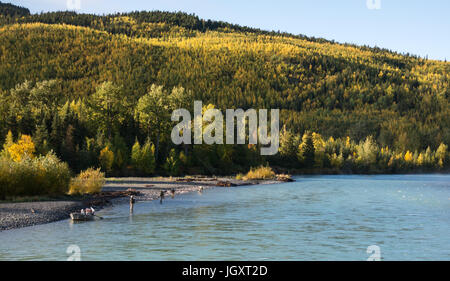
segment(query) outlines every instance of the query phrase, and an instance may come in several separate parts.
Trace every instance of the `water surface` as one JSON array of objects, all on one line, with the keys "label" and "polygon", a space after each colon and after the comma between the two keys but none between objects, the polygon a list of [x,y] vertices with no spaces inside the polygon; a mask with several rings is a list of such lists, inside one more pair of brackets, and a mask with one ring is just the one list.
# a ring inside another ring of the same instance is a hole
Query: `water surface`
[{"label": "water surface", "polygon": [[66,251],[71,244],[80,247],[82,260],[366,260],[369,256],[366,251],[368,246],[375,245],[379,247],[382,260],[450,260],[450,175],[384,175],[380,176],[310,176],[296,177],[296,182],[292,183],[231,188],[217,188],[206,190],[202,194],[194,193],[179,196],[173,199],[168,198],[161,206],[158,201],[136,203],[134,214],[130,215],[128,205],[117,205],[98,212],[105,219],[84,223],[72,223],[68,220],[15,230],[0,232],[0,260],[66,260],[69,256]]}]

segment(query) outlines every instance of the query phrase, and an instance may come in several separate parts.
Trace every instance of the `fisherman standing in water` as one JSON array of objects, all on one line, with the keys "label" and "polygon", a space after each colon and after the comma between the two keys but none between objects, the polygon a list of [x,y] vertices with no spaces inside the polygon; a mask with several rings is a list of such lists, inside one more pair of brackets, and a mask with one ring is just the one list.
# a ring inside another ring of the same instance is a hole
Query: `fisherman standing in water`
[{"label": "fisherman standing in water", "polygon": [[171,189],[171,194],[172,200],[174,198],[175,194],[175,189]]},{"label": "fisherman standing in water", "polygon": [[134,196],[132,194],[130,197],[130,213],[133,213],[134,206],[135,200]]},{"label": "fisherman standing in water", "polygon": [[165,191],[161,191],[160,194],[160,204],[162,204],[164,197]]}]

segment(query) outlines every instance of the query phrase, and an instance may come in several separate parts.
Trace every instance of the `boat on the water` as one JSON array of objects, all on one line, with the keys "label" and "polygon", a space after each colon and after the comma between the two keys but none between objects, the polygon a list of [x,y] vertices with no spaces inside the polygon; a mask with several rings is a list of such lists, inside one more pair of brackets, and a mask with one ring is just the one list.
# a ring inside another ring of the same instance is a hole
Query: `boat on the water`
[{"label": "boat on the water", "polygon": [[71,212],[70,216],[73,221],[90,221],[95,219],[95,216],[92,214],[73,213],[72,214]]}]

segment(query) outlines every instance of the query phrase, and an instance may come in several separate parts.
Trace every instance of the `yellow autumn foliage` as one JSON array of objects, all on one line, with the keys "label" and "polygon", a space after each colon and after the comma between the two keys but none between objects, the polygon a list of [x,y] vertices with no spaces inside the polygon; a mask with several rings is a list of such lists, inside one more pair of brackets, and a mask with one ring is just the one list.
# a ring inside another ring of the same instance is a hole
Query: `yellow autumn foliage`
[{"label": "yellow autumn foliage", "polygon": [[27,135],[22,135],[22,136],[18,142],[11,145],[8,149],[9,154],[12,160],[16,162],[20,162],[23,159],[27,157],[30,158],[34,158],[34,154],[36,149],[31,137]]},{"label": "yellow autumn foliage", "polygon": [[408,151],[407,151],[404,157],[404,160],[407,162],[412,162],[413,160],[413,156],[412,152]]},{"label": "yellow autumn foliage", "polygon": [[105,174],[98,169],[90,168],[81,172],[77,177],[72,179],[70,183],[69,193],[70,195],[77,194],[91,194],[100,192],[105,182]]},{"label": "yellow autumn foliage", "polygon": [[275,178],[275,173],[270,167],[266,166],[261,166],[257,168],[253,168],[244,176],[240,174],[235,178],[242,180],[256,180],[271,179]]},{"label": "yellow autumn foliage", "polygon": [[102,169],[107,172],[111,171],[112,166],[114,161],[114,152],[111,151],[107,145],[105,148],[100,151],[99,159]]},{"label": "yellow autumn foliage", "polygon": [[20,161],[16,161],[3,157],[0,158],[0,200],[7,198],[18,196],[58,195],[64,194],[68,191],[71,174],[70,170],[67,164],[60,161],[54,153],[51,152],[46,155],[32,158],[25,157]]}]

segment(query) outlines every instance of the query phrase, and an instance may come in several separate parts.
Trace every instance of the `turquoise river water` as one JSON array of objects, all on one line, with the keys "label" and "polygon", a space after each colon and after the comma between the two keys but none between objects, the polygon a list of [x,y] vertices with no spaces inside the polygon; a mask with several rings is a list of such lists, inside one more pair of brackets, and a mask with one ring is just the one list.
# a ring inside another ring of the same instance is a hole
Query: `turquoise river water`
[{"label": "turquoise river water", "polygon": [[128,204],[121,204],[101,210],[98,214],[105,219],[82,223],[72,223],[68,220],[20,229],[0,232],[0,260],[66,260],[71,257],[78,257],[82,260],[336,260],[366,260],[374,254],[382,260],[450,260],[450,175],[396,175],[354,176],[344,175],[340,176],[306,176],[296,177],[296,182],[283,184],[209,189],[200,194],[192,193],[166,199],[161,206],[158,201],[136,203],[134,214],[130,216]]}]

